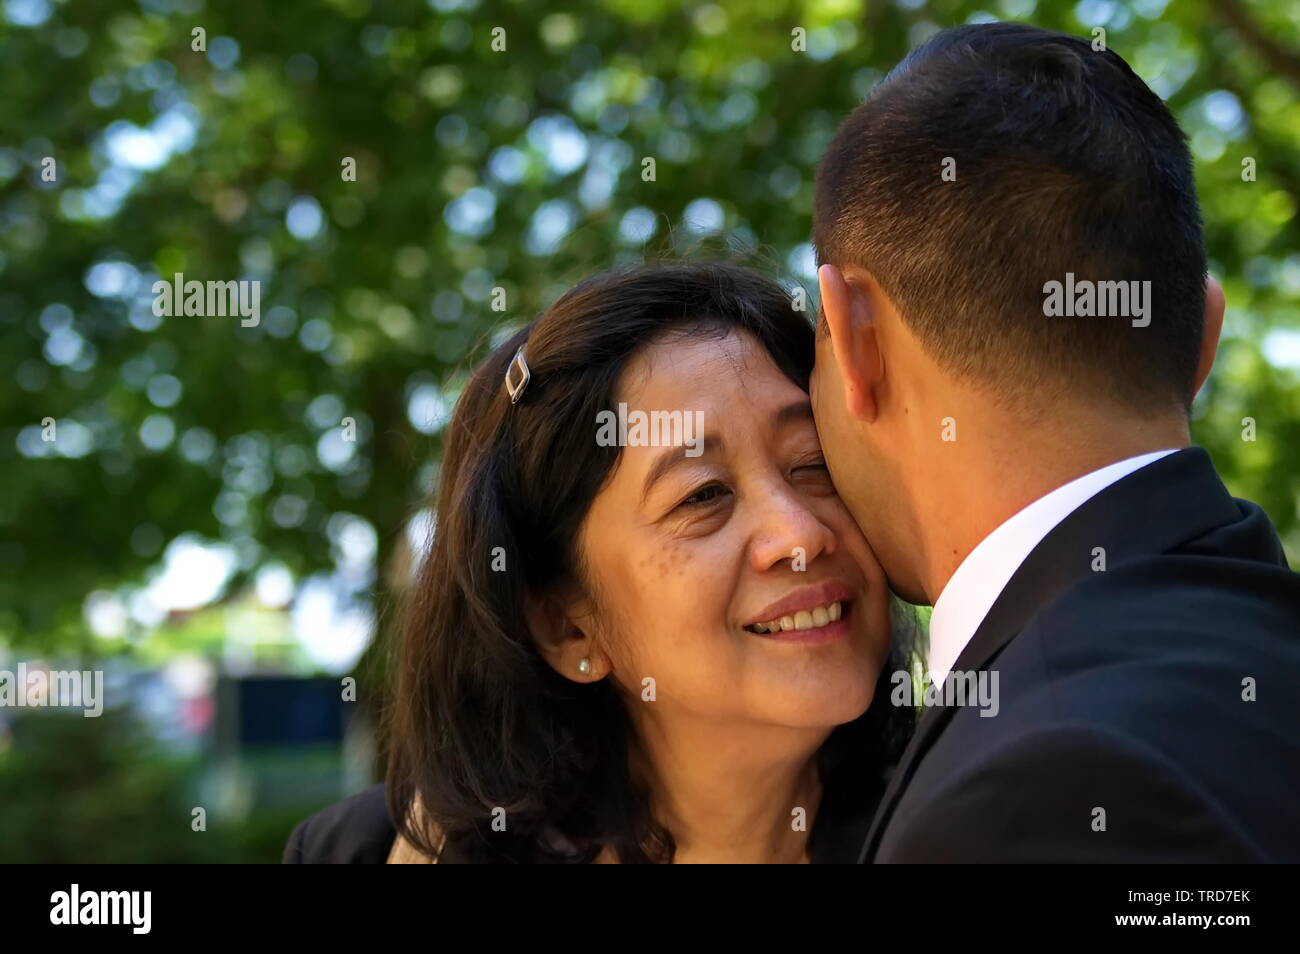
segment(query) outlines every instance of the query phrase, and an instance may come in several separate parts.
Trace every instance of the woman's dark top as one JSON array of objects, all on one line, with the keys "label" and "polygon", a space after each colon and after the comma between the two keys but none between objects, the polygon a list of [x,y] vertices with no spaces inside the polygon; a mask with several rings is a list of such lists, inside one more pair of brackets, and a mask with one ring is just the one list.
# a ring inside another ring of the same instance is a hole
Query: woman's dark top
[{"label": "woman's dark top", "polygon": [[[349,798],[328,807],[299,823],[289,838],[282,859],[283,863],[322,864],[385,864],[397,833],[387,810],[384,785],[377,784]],[[871,820],[873,805],[856,812],[819,812],[814,822],[809,841],[810,862],[822,864],[855,863]]]}]

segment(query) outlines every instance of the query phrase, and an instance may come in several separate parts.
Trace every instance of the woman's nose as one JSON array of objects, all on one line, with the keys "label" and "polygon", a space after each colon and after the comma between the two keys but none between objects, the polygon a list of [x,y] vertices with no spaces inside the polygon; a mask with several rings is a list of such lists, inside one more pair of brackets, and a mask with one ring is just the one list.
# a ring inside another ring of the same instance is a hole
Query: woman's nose
[{"label": "woman's nose", "polygon": [[834,531],[809,508],[806,501],[791,493],[781,493],[766,500],[756,518],[756,525],[751,548],[751,559],[756,570],[763,571],[785,560],[791,560],[794,570],[806,569],[818,556],[834,552],[836,542]]}]

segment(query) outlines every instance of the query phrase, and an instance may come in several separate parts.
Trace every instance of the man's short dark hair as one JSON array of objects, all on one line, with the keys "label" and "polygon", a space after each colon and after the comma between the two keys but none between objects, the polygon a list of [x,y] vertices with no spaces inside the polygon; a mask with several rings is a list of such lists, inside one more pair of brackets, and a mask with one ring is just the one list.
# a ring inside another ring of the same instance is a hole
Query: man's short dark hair
[{"label": "man's short dark hair", "polygon": [[[941,31],[903,60],[841,125],[820,164],[815,191],[814,240],[819,263],[860,266],[872,271],[918,339],[943,368],[1012,399],[1044,391],[1119,400],[1141,413],[1190,405],[1204,327],[1206,257],[1187,139],[1164,104],[1117,54],[1076,37],[1011,22],[965,26]],[[1047,317],[1044,284],[1067,281],[1067,272],[1077,281],[1150,281],[1150,324],[1139,328],[1123,317]]]}]

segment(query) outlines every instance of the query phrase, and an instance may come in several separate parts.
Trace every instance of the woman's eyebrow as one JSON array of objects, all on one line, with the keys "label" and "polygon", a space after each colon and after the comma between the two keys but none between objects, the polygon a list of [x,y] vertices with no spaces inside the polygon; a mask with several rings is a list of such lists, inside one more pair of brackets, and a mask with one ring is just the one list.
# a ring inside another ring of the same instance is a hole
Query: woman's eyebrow
[{"label": "woman's eyebrow", "polygon": [[[659,454],[649,469],[642,490],[641,501],[643,505],[653,486],[657,482],[678,465],[694,458],[687,458],[680,447],[669,447]],[[810,401],[805,397],[789,403],[776,412],[773,419],[775,428],[779,429],[794,421],[813,420],[813,413]],[[715,455],[725,450],[725,443],[720,436],[706,435],[702,438],[704,447],[703,455]]]},{"label": "woman's eyebrow", "polygon": [[720,436],[704,435],[701,439],[703,447],[701,455],[696,457],[688,457],[681,446],[671,446],[664,449],[657,457],[648,470],[641,497],[641,503],[644,504],[654,484],[680,464],[690,461],[697,461],[706,456],[715,456],[725,450],[725,442]]},{"label": "woman's eyebrow", "polygon": [[814,416],[812,407],[809,399],[806,397],[796,400],[780,409],[775,416],[775,425],[780,427],[792,421],[812,420]]}]

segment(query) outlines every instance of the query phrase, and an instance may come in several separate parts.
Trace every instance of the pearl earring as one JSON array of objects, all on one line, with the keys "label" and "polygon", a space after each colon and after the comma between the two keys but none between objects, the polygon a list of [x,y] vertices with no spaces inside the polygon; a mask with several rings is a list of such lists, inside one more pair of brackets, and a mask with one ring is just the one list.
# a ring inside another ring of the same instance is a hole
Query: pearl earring
[{"label": "pearl earring", "polygon": [[591,666],[589,659],[587,657],[583,657],[577,664],[578,671],[582,674],[587,674],[590,672]]}]

